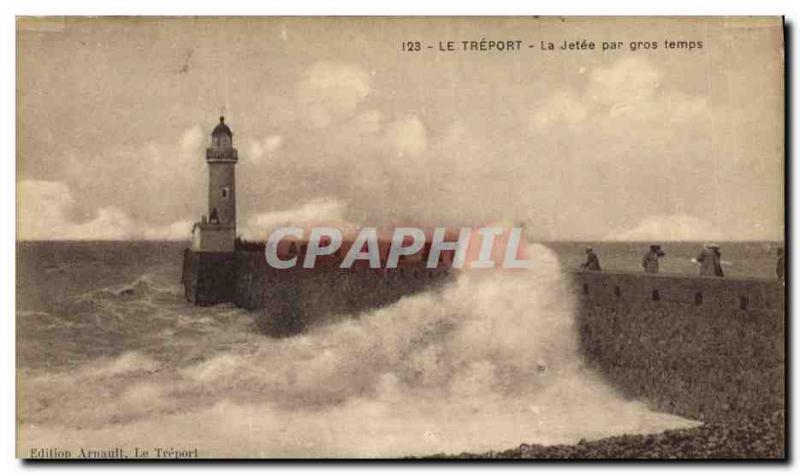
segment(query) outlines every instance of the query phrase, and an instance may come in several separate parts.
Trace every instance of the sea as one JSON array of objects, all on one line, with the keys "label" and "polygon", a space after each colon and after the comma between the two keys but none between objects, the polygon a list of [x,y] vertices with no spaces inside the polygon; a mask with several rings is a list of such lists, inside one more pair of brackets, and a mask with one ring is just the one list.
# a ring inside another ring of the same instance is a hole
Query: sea
[{"label": "sea", "polygon": [[[566,285],[563,271],[578,267],[584,256],[585,242],[554,242],[530,245],[528,252],[534,267],[521,272],[465,271],[443,288],[408,296],[393,304],[313,327],[298,336],[276,339],[258,333],[252,313],[229,304],[197,308],[186,303],[180,282],[183,242],[20,242],[17,247],[16,278],[17,454],[24,457],[40,447],[67,450],[121,448],[124,455],[134,456],[134,449],[196,450],[200,457],[355,458],[419,456],[508,449],[524,443],[551,445],[695,426],[698,422],[651,410],[642,401],[626,399],[583,363],[578,346],[573,298]],[[776,242],[722,243],[725,275],[774,278]],[[591,243],[605,270],[638,271],[647,243]],[[697,273],[693,259],[702,249],[702,242],[661,243],[666,255],[660,266],[664,272]]]}]

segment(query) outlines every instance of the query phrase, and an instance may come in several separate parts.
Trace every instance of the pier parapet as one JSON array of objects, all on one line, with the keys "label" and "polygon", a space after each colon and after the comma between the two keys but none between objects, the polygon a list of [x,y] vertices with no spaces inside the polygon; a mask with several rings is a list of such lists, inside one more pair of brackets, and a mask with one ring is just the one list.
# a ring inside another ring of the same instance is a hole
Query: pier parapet
[{"label": "pier parapet", "polygon": [[647,401],[656,409],[702,420],[734,419],[744,413],[783,413],[785,392],[785,288],[778,280],[729,277],[724,278],[625,272],[576,272],[570,273],[577,306],[577,316],[582,350],[589,364],[598,369],[619,389],[632,398]]}]

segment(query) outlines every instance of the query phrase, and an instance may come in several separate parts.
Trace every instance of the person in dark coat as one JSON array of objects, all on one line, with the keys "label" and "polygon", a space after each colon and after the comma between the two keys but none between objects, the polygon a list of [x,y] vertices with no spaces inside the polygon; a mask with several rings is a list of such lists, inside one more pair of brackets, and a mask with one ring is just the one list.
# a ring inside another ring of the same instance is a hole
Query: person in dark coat
[{"label": "person in dark coat", "polygon": [[713,244],[709,244],[695,260],[700,264],[700,276],[712,276],[723,277],[724,275],[721,265],[721,253],[718,245]]},{"label": "person in dark coat", "polygon": [[586,247],[586,261],[581,264],[581,268],[590,271],[601,271],[599,260],[597,256],[593,251],[592,247]]},{"label": "person in dark coat", "polygon": [[785,265],[784,254],[784,250],[781,246],[777,250],[777,256],[776,273],[779,281],[784,281]]},{"label": "person in dark coat", "polygon": [[649,249],[644,255],[641,263],[643,268],[646,273],[659,273],[659,263],[658,259],[664,257],[665,253],[661,250],[660,245],[650,245]]}]

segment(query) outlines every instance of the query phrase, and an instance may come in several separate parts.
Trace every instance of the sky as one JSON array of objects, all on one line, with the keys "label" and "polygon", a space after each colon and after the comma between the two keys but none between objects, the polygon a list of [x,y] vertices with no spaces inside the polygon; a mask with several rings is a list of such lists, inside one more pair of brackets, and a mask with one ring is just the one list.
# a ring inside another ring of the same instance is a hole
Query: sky
[{"label": "sky", "polygon": [[[222,112],[240,155],[237,171],[238,231],[249,239],[266,239],[269,228],[290,223],[336,221],[367,225],[461,226],[503,222],[523,223],[530,240],[782,240],[784,229],[783,70],[782,25],[779,19],[537,19],[533,18],[351,19],[254,18],[244,19],[73,19],[20,19],[17,30],[17,233],[20,240],[75,239],[190,239],[192,223],[208,212],[205,148]],[[438,41],[482,40],[519,40],[536,46],[518,51],[438,51]],[[615,51],[542,51],[540,41],[584,40],[623,42]],[[663,40],[703,41],[703,49],[665,50]],[[402,41],[420,41],[434,49],[403,53]],[[630,51],[631,41],[657,41],[660,49]]]}]

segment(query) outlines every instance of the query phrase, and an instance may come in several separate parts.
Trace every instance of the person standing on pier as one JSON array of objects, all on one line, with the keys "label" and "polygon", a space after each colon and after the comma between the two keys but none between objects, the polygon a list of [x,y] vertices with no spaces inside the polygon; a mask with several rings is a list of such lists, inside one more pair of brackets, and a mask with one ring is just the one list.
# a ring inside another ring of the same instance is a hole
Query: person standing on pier
[{"label": "person standing on pier", "polygon": [[721,254],[719,246],[715,244],[708,244],[700,255],[695,259],[700,265],[700,276],[712,276],[723,277],[724,275],[721,265]]},{"label": "person standing on pier", "polygon": [[586,261],[581,264],[581,268],[590,271],[601,271],[599,260],[597,256],[593,251],[592,247],[586,247]]},{"label": "person standing on pier", "polygon": [[646,273],[659,273],[659,258],[665,257],[665,253],[661,249],[660,245],[650,245],[649,249],[644,255],[641,263],[643,268]]}]

